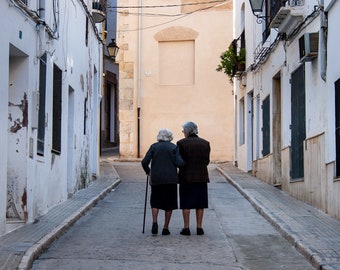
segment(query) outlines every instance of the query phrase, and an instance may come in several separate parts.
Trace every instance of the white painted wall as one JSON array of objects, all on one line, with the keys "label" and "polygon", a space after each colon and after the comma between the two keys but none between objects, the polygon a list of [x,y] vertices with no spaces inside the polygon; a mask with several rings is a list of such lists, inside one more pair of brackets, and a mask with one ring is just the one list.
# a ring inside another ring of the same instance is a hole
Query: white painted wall
[{"label": "white painted wall", "polygon": [[[334,122],[335,124],[334,101],[334,84],[340,77],[340,64],[339,66],[340,53],[338,45],[340,40],[338,33],[339,29],[340,21],[340,1],[325,1],[325,3],[330,3],[329,5],[325,5],[325,9],[328,10],[328,41],[327,48],[328,52],[327,59],[327,84],[325,87],[325,102],[327,107],[327,113],[325,119],[329,131],[326,135],[326,143],[331,146],[331,145],[335,145],[335,140],[334,136],[335,132]],[[333,161],[335,158],[335,147],[328,147],[326,150],[326,163]]]},{"label": "white painted wall", "polygon": [[[254,70],[248,70],[246,77],[247,84],[245,89],[238,81],[235,85],[235,93],[237,97],[236,106],[239,106],[239,101],[252,91],[254,92],[254,97],[259,97],[259,106],[261,106],[264,98],[270,94],[271,113],[273,110],[273,79],[276,74],[280,74],[281,90],[281,139],[283,188],[295,196],[319,208],[335,217],[340,218],[340,208],[338,199],[340,195],[339,181],[334,181],[335,144],[335,130],[334,126],[335,120],[334,84],[340,77],[340,68],[338,64],[340,57],[338,48],[339,39],[338,32],[340,5],[339,1],[324,0],[328,18],[327,58],[326,80],[324,81],[321,75],[321,54],[313,61],[305,63],[306,115],[306,143],[311,149],[304,149],[305,161],[305,174],[304,181],[296,184],[291,183],[289,174],[290,164],[288,147],[291,147],[291,131],[290,126],[292,117],[291,112],[291,85],[290,81],[291,75],[301,64],[299,60],[299,38],[305,33],[319,32],[321,30],[320,15],[309,21],[294,38],[291,38],[285,42],[281,40],[272,51],[264,63]],[[245,171],[252,169],[254,173],[262,179],[271,183],[274,171],[272,162],[273,140],[272,128],[273,116],[271,116],[271,138],[270,155],[266,157],[262,156],[262,109],[257,107],[254,99],[254,116],[255,120],[253,146],[250,141],[246,139],[245,144],[235,146],[237,150],[235,156],[240,168]],[[253,54],[262,39],[263,26],[256,23],[248,1],[234,1],[235,20],[234,25],[235,34],[241,31],[241,17],[242,4],[245,8],[246,45],[247,53],[247,67],[254,62]],[[306,0],[303,13],[306,17],[313,12],[315,6],[324,1]],[[250,167],[249,162],[250,148],[252,147],[255,154],[259,149],[259,156],[255,158],[254,167]],[[274,43],[276,36],[275,30],[271,29],[270,44]],[[310,154],[321,153],[321,157],[313,158]],[[236,114],[237,126],[240,127],[239,116]],[[315,147],[317,143],[321,149]],[[249,102],[249,98],[244,100]],[[246,132],[247,136],[251,134]]]},{"label": "white painted wall", "polygon": [[[0,139],[3,143],[1,150],[4,154],[0,156],[0,235],[6,232],[6,216],[7,194],[12,188],[16,197],[15,201],[20,218],[25,222],[24,211],[28,211],[28,222],[47,212],[49,208],[65,200],[79,189],[87,186],[92,180],[92,175],[98,174],[98,165],[99,95],[102,83],[102,45],[98,37],[101,39],[101,24],[96,24],[94,29],[89,16],[87,45],[85,42],[86,18],[91,13],[92,1],[87,1],[90,8],[86,11],[80,1],[60,1],[58,10],[54,14],[52,2],[46,1],[44,20],[53,32],[54,25],[58,25],[53,38],[48,35],[45,27],[36,25],[34,20],[20,11],[16,1],[9,0],[0,2],[0,24],[7,30],[2,34],[0,50],[1,68],[1,76],[0,123],[4,128],[0,130]],[[39,90],[39,58],[47,52],[45,149],[43,156],[37,156],[37,130],[33,125],[34,111],[32,99],[33,93]],[[62,104],[61,151],[60,155],[51,153],[52,143],[53,117],[53,68],[56,64],[62,71]],[[18,106],[25,95],[26,94],[28,107],[27,114],[28,124],[15,133],[10,131],[15,119],[23,119],[22,108]],[[21,203],[23,191],[26,187],[27,193],[27,205],[22,208]],[[30,0],[29,10],[38,10],[38,0]],[[84,109],[85,99],[87,108],[86,113],[86,127],[84,133]],[[72,100],[69,102],[69,86],[74,89]],[[13,44],[12,54],[10,58],[9,44]],[[14,105],[9,107],[9,102]]]}]

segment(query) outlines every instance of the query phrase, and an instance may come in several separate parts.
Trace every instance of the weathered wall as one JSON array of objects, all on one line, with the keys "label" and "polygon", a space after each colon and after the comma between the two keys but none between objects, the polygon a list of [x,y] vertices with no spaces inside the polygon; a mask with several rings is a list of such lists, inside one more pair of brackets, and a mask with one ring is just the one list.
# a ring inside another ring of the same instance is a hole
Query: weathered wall
[{"label": "weathered wall", "polygon": [[274,185],[273,168],[273,156],[271,155],[267,155],[267,156],[257,160],[253,161],[253,169],[252,173],[253,175],[270,184]]},{"label": "weathered wall", "polygon": [[[28,1],[27,13],[20,10],[23,4],[14,2],[10,6],[7,1],[0,2],[0,24],[7,30],[2,34],[0,52],[1,66],[0,95],[0,123],[4,128],[0,130],[0,139],[2,143],[0,159],[0,235],[10,228],[11,219],[21,222],[31,222],[57,204],[65,200],[79,189],[87,186],[92,180],[92,176],[98,174],[99,136],[99,105],[102,81],[102,45],[98,39],[101,23],[93,27],[89,16],[92,5],[86,11],[81,3],[68,1],[59,6],[54,6],[52,2],[46,2],[40,19],[45,20],[47,26],[36,24],[39,0]],[[52,153],[53,109],[54,100],[53,93],[53,71],[55,65],[61,70],[61,131],[60,136],[61,148],[60,153]],[[40,57],[46,53],[46,77],[42,75],[41,79],[46,79],[45,122],[44,151],[38,155],[37,146],[37,117],[39,108],[38,95],[40,82],[39,73]],[[86,18],[90,19],[86,29]]]}]

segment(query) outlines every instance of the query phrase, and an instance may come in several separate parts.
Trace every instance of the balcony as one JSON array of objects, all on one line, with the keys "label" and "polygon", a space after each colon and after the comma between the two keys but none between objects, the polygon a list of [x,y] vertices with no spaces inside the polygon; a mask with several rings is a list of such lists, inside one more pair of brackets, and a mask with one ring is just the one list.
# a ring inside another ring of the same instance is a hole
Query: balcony
[{"label": "balcony", "polygon": [[290,0],[289,2],[288,0],[286,6],[280,8],[279,10],[273,19],[270,24],[270,28],[276,28],[280,34],[281,34],[285,33],[288,37],[295,29],[304,19],[304,1],[300,0]]},{"label": "balcony", "polygon": [[104,8],[102,4],[98,2],[93,2],[92,5],[92,16],[95,23],[99,23],[103,22],[106,18],[105,11],[104,13]]}]

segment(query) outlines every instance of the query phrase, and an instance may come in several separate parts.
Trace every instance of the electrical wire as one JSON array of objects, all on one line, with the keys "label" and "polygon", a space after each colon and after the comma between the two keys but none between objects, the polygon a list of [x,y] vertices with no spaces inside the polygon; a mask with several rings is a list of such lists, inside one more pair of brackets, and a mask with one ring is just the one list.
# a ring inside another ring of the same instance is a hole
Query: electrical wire
[{"label": "electrical wire", "polygon": [[[172,17],[176,17],[180,16],[189,15],[196,12],[205,10],[210,9],[215,7],[217,6],[209,6],[211,7],[207,7],[199,9],[194,11],[181,13],[174,14],[170,14],[154,13],[146,13],[132,12],[128,12],[129,15],[133,15],[140,16],[138,15],[149,16],[157,16]],[[126,12],[122,11],[117,11],[117,13],[124,14],[126,14]]]},{"label": "electrical wire", "polygon": [[113,9],[123,9],[134,8],[138,9],[143,8],[151,8],[176,7],[187,6],[196,5],[202,5],[216,3],[226,2],[229,0],[214,0],[212,1],[196,3],[177,4],[167,5],[161,5],[143,6],[109,6],[106,8]]},{"label": "electrical wire", "polygon": [[[182,15],[187,13],[172,14],[168,14],[154,13],[144,13],[132,12],[127,13],[130,15],[134,15],[138,16],[142,15],[144,16],[148,16],[153,17],[151,16],[158,17],[173,17],[184,16]],[[117,11],[117,13],[122,14],[126,14],[126,12],[122,11]]]},{"label": "electrical wire", "polygon": [[[222,1],[210,1],[213,2],[218,2],[218,4],[211,6],[203,8],[198,9],[193,11],[176,15],[177,16],[181,16],[178,18],[174,18],[176,19],[171,20],[158,24],[146,27],[139,28],[135,29],[123,30],[116,31],[121,33],[124,32],[129,32],[143,30],[149,29],[161,26],[181,19],[194,13],[206,10],[211,9],[224,4],[228,1],[224,0]],[[131,15],[138,15],[136,16],[143,15],[144,17],[145,13],[134,13]],[[127,12],[116,12],[118,13],[127,14]],[[207,3],[209,2],[205,2],[203,3]],[[130,14],[129,12],[128,14]]]}]

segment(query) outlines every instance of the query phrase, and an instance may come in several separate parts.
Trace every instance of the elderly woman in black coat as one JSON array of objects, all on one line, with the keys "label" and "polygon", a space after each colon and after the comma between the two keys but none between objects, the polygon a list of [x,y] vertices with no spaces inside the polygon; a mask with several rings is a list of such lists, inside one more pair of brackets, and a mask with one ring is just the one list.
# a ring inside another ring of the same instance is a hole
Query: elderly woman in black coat
[{"label": "elderly woman in black coat", "polygon": [[[158,234],[158,228],[157,217],[160,209],[165,211],[165,217],[164,226],[162,231],[162,235],[169,235],[170,233],[168,228],[173,210],[178,208],[177,195],[177,184],[178,182],[177,167],[183,167],[185,164],[179,153],[178,146],[170,142],[173,140],[173,135],[171,131],[167,129],[161,129],[158,134],[157,138],[157,142],[151,145],[144,158],[141,163],[143,168],[147,175],[150,175],[151,195],[150,202],[152,210],[152,216],[153,222],[151,234]],[[149,166],[151,161],[151,169]]]},{"label": "elderly woman in black coat", "polygon": [[182,210],[184,224],[184,228],[181,232],[182,235],[190,235],[191,233],[189,228],[190,222],[190,209],[196,209],[196,215],[197,235],[203,235],[204,231],[202,227],[202,223],[204,211],[205,208],[208,208],[208,190],[207,183],[209,182],[208,167],[207,167],[210,162],[210,143],[202,138],[198,137],[198,130],[197,125],[193,122],[188,122],[183,125],[183,133],[185,138],[181,139],[177,143],[181,155],[185,163],[184,167],[179,169],[179,185],[180,207]]}]

